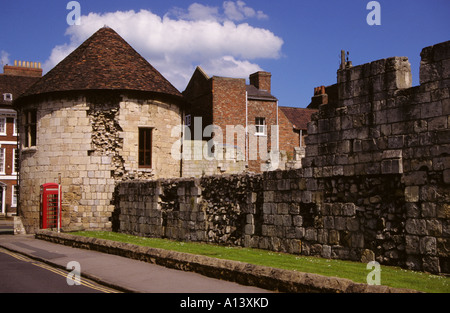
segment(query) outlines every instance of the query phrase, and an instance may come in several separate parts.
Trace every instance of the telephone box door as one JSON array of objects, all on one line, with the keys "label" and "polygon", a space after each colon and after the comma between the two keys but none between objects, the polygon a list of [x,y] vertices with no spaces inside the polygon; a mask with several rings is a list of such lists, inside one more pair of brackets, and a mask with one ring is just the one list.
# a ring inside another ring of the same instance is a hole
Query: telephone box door
[{"label": "telephone box door", "polygon": [[[61,201],[61,197],[58,197],[59,184],[54,183],[48,183],[41,186],[41,229],[56,228],[58,227],[58,215],[61,223],[61,214],[57,214],[60,207]],[[58,203],[58,198],[59,200],[59,206]]]}]

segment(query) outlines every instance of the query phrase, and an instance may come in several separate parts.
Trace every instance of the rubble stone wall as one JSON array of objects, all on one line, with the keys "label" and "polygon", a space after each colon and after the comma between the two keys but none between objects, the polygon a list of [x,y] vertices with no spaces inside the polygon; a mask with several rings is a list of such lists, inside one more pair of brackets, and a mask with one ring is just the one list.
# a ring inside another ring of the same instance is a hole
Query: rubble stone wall
[{"label": "rubble stone wall", "polygon": [[423,49],[420,76],[421,86],[411,87],[411,74],[408,59],[403,57],[390,58],[338,71],[338,100],[322,105],[309,124],[306,153],[301,170],[278,171],[255,175],[216,176],[193,179],[161,180],[145,182],[130,181],[118,184],[116,191],[116,212],[119,221],[114,227],[122,232],[138,235],[251,247],[309,255],[366,262],[375,260],[381,263],[437,273],[450,273],[450,263],[450,41]]}]

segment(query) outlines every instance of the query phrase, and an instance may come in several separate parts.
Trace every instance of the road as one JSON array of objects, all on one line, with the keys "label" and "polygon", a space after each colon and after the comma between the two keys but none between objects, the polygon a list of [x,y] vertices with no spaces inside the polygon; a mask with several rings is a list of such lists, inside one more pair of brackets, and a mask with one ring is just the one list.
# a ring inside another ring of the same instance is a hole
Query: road
[{"label": "road", "polygon": [[[257,287],[240,285],[236,283],[214,278],[207,277],[197,273],[181,271],[116,255],[107,254],[84,249],[80,249],[36,239],[31,235],[0,235],[0,248],[46,262],[53,264],[60,268],[66,268],[68,263],[75,261],[80,264],[82,276],[91,278],[100,283],[132,292],[151,293],[267,293],[268,291]],[[0,275],[6,275],[0,262]],[[0,286],[2,283],[2,277],[0,277]]]},{"label": "road", "polygon": [[112,293],[116,291],[102,286],[81,277],[80,285],[75,284],[69,285],[66,279],[70,271],[65,271],[31,259],[19,254],[0,248],[0,293]]}]

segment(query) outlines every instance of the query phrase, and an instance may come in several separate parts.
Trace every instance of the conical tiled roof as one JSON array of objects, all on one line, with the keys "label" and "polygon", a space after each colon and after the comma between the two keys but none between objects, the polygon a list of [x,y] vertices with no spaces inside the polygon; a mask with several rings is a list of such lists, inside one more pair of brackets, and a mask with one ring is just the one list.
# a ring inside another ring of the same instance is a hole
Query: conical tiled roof
[{"label": "conical tiled roof", "polygon": [[152,92],[181,97],[181,93],[122,38],[112,29],[108,27],[103,27],[94,34],[63,60],[24,93],[21,97],[65,91],[108,90],[126,90]]}]

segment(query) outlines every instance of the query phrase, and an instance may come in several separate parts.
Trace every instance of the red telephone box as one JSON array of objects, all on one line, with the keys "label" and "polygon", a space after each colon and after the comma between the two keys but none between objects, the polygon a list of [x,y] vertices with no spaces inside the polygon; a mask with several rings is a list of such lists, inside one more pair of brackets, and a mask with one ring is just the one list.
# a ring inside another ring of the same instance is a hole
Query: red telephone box
[{"label": "red telephone box", "polygon": [[[41,186],[41,228],[44,229],[52,228],[56,228],[61,225],[61,215],[59,211],[61,207],[61,193],[58,198],[59,185],[55,183],[48,183]],[[59,217],[59,226],[58,223],[58,215]]]}]

